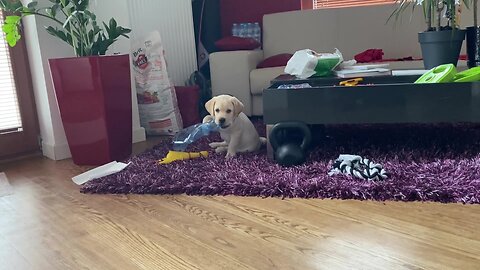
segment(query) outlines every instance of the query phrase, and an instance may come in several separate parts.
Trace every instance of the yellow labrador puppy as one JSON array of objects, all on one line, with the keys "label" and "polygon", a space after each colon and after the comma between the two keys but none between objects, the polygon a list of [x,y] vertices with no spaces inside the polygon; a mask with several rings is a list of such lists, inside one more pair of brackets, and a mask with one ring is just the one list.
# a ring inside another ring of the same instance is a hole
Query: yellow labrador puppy
[{"label": "yellow labrador puppy", "polygon": [[220,135],[224,142],[216,142],[210,143],[210,147],[214,148],[217,153],[227,152],[226,157],[229,158],[233,157],[240,152],[251,152],[259,150],[263,144],[266,144],[266,140],[264,137],[260,137],[257,131],[251,121],[243,111],[244,105],[235,97],[227,95],[220,95],[214,97],[205,104],[206,110],[211,114],[204,117],[203,123],[214,120],[216,124],[220,127]]}]

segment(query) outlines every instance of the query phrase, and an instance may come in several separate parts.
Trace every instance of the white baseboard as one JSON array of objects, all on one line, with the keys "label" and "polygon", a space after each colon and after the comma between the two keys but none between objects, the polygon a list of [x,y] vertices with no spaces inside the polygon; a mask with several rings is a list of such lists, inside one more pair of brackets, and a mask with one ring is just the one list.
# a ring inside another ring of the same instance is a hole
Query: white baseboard
[{"label": "white baseboard", "polygon": [[136,143],[141,142],[146,140],[146,136],[145,129],[142,127],[140,127],[133,130],[133,143]]},{"label": "white baseboard", "polygon": [[[71,158],[71,155],[70,150],[68,144],[56,145],[52,145],[42,142],[42,151],[44,156],[50,159],[55,160],[61,160]],[[145,129],[141,127],[139,127],[133,131],[132,142],[133,143],[141,142],[146,140],[146,136]]]},{"label": "white baseboard", "polygon": [[44,156],[50,159],[55,160],[61,160],[71,158],[71,154],[70,151],[68,144],[56,145],[52,145],[42,142],[42,151]]}]

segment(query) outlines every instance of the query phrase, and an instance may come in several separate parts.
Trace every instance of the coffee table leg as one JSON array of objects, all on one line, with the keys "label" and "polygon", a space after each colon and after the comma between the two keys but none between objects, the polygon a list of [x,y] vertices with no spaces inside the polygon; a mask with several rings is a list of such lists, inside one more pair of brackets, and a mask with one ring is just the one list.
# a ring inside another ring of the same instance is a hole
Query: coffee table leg
[{"label": "coffee table leg", "polygon": [[273,128],[273,125],[266,125],[266,130],[267,148],[267,155],[268,159],[274,160],[273,159],[274,155],[273,154],[273,149],[270,143],[270,137],[269,139],[271,129]]}]

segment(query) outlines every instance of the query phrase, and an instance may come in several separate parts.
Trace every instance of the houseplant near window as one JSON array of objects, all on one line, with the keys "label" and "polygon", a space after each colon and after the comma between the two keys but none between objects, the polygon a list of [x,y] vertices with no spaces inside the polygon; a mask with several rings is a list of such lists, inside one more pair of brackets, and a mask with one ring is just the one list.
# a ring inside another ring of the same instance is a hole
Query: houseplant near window
[{"label": "houseplant near window", "polygon": [[467,63],[469,68],[480,66],[480,29],[478,25],[478,17],[477,13],[478,9],[478,0],[472,0],[473,18],[474,25],[467,28],[466,39],[466,43],[468,59]]},{"label": "houseplant near window", "polygon": [[[425,68],[429,69],[442,64],[450,63],[457,65],[458,59],[463,41],[465,38],[465,30],[459,28],[457,24],[457,19],[456,7],[460,4],[460,0],[396,0],[397,6],[393,12],[389,19],[393,17],[397,18],[411,6],[412,13],[418,5],[422,7],[427,28],[424,32],[418,33],[418,39],[421,46],[424,63]],[[468,7],[470,0],[464,0],[463,3]]]},{"label": "houseplant near window", "polygon": [[27,16],[38,16],[47,18],[52,22],[52,26],[45,26],[48,33],[71,46],[76,56],[69,58],[49,59],[50,69],[60,112],[67,139],[74,163],[78,165],[99,165],[128,157],[131,153],[132,141],[132,110],[130,68],[129,55],[121,55],[105,56],[107,49],[122,36],[127,38],[130,30],[117,25],[116,21],[112,18],[108,24],[98,25],[95,14],[88,10],[89,0],[49,0],[47,7],[40,7],[39,3],[35,1],[24,6],[20,0],[0,0],[0,8],[7,14],[3,28],[8,43],[13,47],[21,37],[21,19]]}]

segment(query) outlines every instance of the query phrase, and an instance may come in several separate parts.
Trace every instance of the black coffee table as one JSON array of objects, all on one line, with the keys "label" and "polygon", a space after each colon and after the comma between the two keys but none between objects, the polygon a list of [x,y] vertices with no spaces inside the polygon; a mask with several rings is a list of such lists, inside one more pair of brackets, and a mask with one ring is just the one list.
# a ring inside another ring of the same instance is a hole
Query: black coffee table
[{"label": "black coffee table", "polygon": [[[263,91],[263,115],[267,128],[267,140],[272,126],[279,122],[290,121],[301,121],[309,125],[350,124],[385,124],[408,123],[455,123],[466,122],[480,123],[480,82],[461,83],[425,84],[413,84],[419,75],[366,77],[360,86],[339,86],[340,82],[348,79],[336,78],[323,78],[297,79],[289,75],[281,75],[271,82],[271,86]],[[312,88],[288,89],[277,89],[279,85],[309,83]],[[269,156],[272,157],[272,149],[268,143]]]}]

